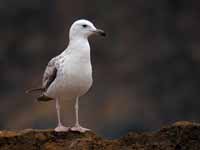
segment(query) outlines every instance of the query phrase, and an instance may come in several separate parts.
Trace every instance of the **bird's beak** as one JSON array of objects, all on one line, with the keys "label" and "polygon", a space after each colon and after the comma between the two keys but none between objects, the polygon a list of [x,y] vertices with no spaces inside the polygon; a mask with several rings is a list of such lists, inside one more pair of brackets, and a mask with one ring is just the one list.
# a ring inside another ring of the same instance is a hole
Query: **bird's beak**
[{"label": "bird's beak", "polygon": [[106,35],[106,34],[103,30],[99,29],[96,29],[95,32],[97,34],[105,37]]}]

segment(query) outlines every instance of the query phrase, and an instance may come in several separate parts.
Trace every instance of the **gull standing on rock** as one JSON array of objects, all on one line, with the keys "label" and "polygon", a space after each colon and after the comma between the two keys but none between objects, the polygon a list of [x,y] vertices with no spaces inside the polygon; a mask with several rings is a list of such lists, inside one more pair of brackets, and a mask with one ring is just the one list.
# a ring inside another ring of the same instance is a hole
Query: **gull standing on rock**
[{"label": "gull standing on rock", "polygon": [[[40,91],[43,93],[36,99],[39,101],[46,101],[55,100],[56,104],[57,115],[58,121],[58,125],[55,129],[55,131],[60,132],[69,130],[83,132],[88,131],[89,129],[81,127],[79,123],[78,113],[79,105],[79,97],[85,94],[89,90],[92,85],[93,80],[92,79],[92,69],[90,55],[90,46],[88,41],[88,37],[94,34],[98,34],[104,36],[106,35],[104,31],[96,28],[91,22],[87,20],[81,19],[82,20],[75,21],[72,25],[69,32],[69,43],[66,49],[59,55],[51,59],[47,66],[43,76],[42,87],[40,88],[27,90],[27,94],[34,91]],[[74,99],[76,100],[75,105],[75,110],[76,122],[74,127],[70,128],[66,127],[61,123],[60,113],[60,109],[59,100]]]}]

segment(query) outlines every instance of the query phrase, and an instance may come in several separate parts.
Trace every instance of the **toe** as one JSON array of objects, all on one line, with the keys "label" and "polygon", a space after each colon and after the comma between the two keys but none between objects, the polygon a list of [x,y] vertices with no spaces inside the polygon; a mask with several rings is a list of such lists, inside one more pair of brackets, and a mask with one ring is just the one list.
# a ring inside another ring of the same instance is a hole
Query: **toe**
[{"label": "toe", "polygon": [[69,131],[69,128],[64,126],[57,126],[54,130],[57,132],[65,132]]},{"label": "toe", "polygon": [[90,131],[90,129],[84,128],[80,126],[76,126],[74,127],[73,127],[69,130],[74,131],[75,131],[83,133],[87,131]]}]

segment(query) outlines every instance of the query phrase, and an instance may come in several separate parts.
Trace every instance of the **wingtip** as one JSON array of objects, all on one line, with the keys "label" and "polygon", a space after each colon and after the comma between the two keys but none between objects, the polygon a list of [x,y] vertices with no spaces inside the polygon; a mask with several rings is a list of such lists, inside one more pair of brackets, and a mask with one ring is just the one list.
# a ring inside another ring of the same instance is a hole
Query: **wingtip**
[{"label": "wingtip", "polygon": [[54,99],[43,94],[37,98],[37,101],[41,102],[45,102],[49,101],[54,100]]},{"label": "wingtip", "polygon": [[25,93],[28,94],[30,93],[30,90],[25,90]]},{"label": "wingtip", "polygon": [[44,88],[35,88],[33,89],[29,89],[24,92],[27,94],[34,92],[43,92],[44,90]]}]

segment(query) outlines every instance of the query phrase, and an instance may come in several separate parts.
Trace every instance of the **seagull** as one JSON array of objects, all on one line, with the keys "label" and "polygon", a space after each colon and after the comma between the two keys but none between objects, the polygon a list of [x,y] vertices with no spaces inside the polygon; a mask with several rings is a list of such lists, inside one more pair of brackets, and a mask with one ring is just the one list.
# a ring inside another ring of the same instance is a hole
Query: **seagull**
[{"label": "seagull", "polygon": [[[90,88],[93,82],[92,75],[92,68],[90,54],[90,45],[88,39],[91,35],[98,34],[96,35],[106,36],[104,31],[95,27],[93,23],[85,19],[81,19],[74,22],[71,26],[69,32],[69,43],[66,49],[59,55],[51,59],[48,64],[44,72],[42,83],[42,87],[28,90],[25,92],[30,93],[36,91],[40,91],[41,95],[36,99],[39,101],[48,101],[55,100],[56,106],[57,115],[58,123],[57,127],[54,130],[57,132],[77,131],[82,133],[91,130],[83,127],[79,124],[79,113],[78,115],[79,107],[79,97],[83,96]],[[75,124],[72,128],[66,127],[61,123],[60,107],[59,100],[74,99],[75,101],[75,117],[76,119]]]}]

